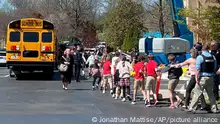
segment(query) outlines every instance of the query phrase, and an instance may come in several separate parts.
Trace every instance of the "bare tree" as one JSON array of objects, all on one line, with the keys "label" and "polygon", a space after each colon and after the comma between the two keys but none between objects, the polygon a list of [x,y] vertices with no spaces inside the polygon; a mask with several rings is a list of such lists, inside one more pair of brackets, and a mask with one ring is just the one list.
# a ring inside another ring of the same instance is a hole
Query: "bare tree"
[{"label": "bare tree", "polygon": [[106,0],[9,0],[9,1],[14,8],[10,13],[13,17],[15,19],[17,19],[31,17],[43,18],[50,21],[55,25],[57,32],[58,39],[63,40],[69,40],[78,39],[85,42],[84,45],[90,44],[94,45],[93,41],[97,41],[97,37],[96,34],[97,30],[96,25],[98,19],[102,16],[106,9],[106,3],[105,5]]},{"label": "bare tree", "polygon": [[148,27],[149,31],[159,31],[163,37],[167,34],[171,34],[173,30],[172,21],[170,13],[170,6],[168,2],[168,0],[146,0],[144,4],[145,4],[146,12],[145,21],[145,25]]},{"label": "bare tree", "polygon": [[0,11],[0,19],[1,17],[0,22],[0,40],[4,38],[5,37],[6,27],[8,26],[6,26],[8,22],[6,13],[4,11]]},{"label": "bare tree", "polygon": [[11,15],[2,10],[2,12],[0,9],[0,46],[2,49],[5,45],[5,41],[7,28],[8,23],[11,21],[12,17]]},{"label": "bare tree", "polygon": [[[69,36],[73,39],[77,38],[81,40],[82,41],[84,41],[90,37],[89,35],[93,34],[93,38],[89,38],[90,39],[92,40],[96,40],[97,38],[95,34],[94,36],[94,33],[96,34],[95,23],[97,12],[97,8],[99,4],[99,0],[56,0],[56,2],[59,6],[60,11],[62,14],[64,18],[61,21],[64,23],[62,24],[67,24],[70,26],[71,32],[71,36]],[[87,35],[89,37],[86,38],[84,37]],[[84,44],[87,45],[87,44],[88,43]]]},{"label": "bare tree", "polygon": [[14,8],[11,13],[13,17],[17,19],[27,17],[32,17],[37,16],[32,13],[39,13],[39,11],[38,10],[40,1],[30,0],[9,0],[9,1]]}]

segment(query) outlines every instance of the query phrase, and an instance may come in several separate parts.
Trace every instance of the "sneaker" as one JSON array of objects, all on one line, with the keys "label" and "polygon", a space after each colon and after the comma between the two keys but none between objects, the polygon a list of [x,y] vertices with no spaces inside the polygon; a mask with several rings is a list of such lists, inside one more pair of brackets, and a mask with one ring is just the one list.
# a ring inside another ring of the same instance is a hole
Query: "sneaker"
[{"label": "sneaker", "polygon": [[103,94],[105,94],[105,90],[103,90]]},{"label": "sneaker", "polygon": [[201,111],[208,111],[208,108],[204,107],[206,108],[201,107],[200,110]]},{"label": "sneaker", "polygon": [[118,98],[118,96],[115,96],[116,101]]},{"label": "sneaker", "polygon": [[151,104],[148,102],[146,106],[147,107],[151,107]]},{"label": "sneaker", "polygon": [[130,101],[132,101],[132,99],[128,94],[127,99]]},{"label": "sneaker", "polygon": [[92,90],[95,90],[95,86],[92,86]]},{"label": "sneaker", "polygon": [[114,94],[112,94],[112,98],[115,98],[116,95]]},{"label": "sneaker", "polygon": [[62,85],[62,88],[65,89],[65,87],[66,86]]},{"label": "sneaker", "polygon": [[132,105],[136,105],[136,101],[132,101],[131,103]]},{"label": "sneaker", "polygon": [[66,90],[68,90],[68,88],[66,87],[63,88]]},{"label": "sneaker", "polygon": [[219,110],[211,110],[211,113],[216,114],[220,113]]},{"label": "sneaker", "polygon": [[186,111],[186,112],[191,114],[195,114],[195,110],[193,109],[189,109],[187,110]]},{"label": "sneaker", "polygon": [[96,88],[100,87],[98,86],[100,85],[96,84]]},{"label": "sneaker", "polygon": [[113,90],[110,90],[110,94],[113,94]]},{"label": "sneaker", "polygon": [[148,104],[148,100],[146,98],[144,104],[147,105]]},{"label": "sneaker", "polygon": [[188,107],[189,106],[183,105],[182,108],[187,109]]},{"label": "sneaker", "polygon": [[220,113],[219,112],[216,105],[215,105],[211,107],[211,113],[218,114],[216,113]]},{"label": "sneaker", "polygon": [[178,101],[174,103],[174,105],[176,108],[180,108],[179,107],[182,102],[182,100],[178,100]]},{"label": "sneaker", "polygon": [[157,102],[159,101],[155,100],[154,105],[155,106],[159,103]]},{"label": "sneaker", "polygon": [[124,97],[120,96],[119,95],[119,99],[122,99]]},{"label": "sneaker", "polygon": [[175,105],[170,105],[169,108],[174,109],[175,109]]},{"label": "sneaker", "polygon": [[124,98],[123,97],[122,102],[125,102],[127,100]]}]

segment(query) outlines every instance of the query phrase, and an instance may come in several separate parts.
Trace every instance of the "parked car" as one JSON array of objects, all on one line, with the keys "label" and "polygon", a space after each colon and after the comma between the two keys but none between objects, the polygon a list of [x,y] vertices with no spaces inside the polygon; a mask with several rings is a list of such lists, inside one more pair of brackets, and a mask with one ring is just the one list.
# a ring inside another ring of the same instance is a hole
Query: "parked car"
[{"label": "parked car", "polygon": [[84,51],[91,54],[91,53],[95,53],[96,49],[97,48],[84,48]]},{"label": "parked car", "polygon": [[6,51],[4,50],[0,50],[0,66],[4,66],[5,68],[6,64]]},{"label": "parked car", "polygon": [[[131,62],[131,55],[130,55],[126,53],[122,53],[122,55],[126,57],[129,62]],[[112,58],[115,54],[115,52],[111,52],[110,55]]]}]

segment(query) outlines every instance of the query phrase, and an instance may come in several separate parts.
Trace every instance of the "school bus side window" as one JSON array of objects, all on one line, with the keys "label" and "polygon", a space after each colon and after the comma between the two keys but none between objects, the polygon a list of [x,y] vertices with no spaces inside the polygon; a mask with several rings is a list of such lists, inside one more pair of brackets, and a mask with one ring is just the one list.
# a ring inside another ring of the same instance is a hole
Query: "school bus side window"
[{"label": "school bus side window", "polygon": [[37,32],[24,32],[23,37],[23,41],[26,42],[38,42],[39,40],[39,33]]},{"label": "school bus side window", "polygon": [[52,42],[52,32],[45,32],[43,33],[42,34],[42,42]]},{"label": "school bus side window", "polygon": [[8,39],[12,42],[19,42],[20,40],[20,32],[10,32],[10,39]]}]

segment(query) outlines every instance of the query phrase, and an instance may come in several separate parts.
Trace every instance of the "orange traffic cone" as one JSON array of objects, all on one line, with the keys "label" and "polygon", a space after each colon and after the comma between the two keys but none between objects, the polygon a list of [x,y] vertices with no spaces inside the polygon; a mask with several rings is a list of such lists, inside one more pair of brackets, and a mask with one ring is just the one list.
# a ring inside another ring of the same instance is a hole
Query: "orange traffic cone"
[{"label": "orange traffic cone", "polygon": [[159,92],[161,80],[162,74],[161,72],[158,76],[158,79],[156,85],[156,92],[157,98],[159,96]]}]

